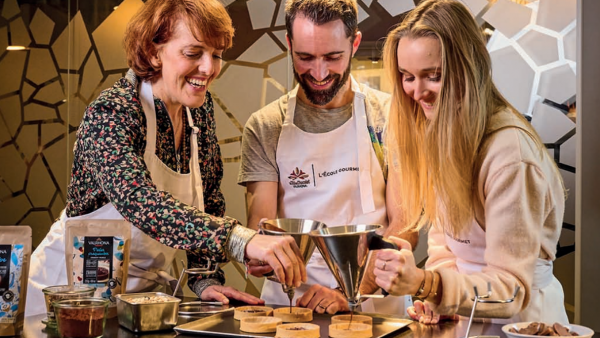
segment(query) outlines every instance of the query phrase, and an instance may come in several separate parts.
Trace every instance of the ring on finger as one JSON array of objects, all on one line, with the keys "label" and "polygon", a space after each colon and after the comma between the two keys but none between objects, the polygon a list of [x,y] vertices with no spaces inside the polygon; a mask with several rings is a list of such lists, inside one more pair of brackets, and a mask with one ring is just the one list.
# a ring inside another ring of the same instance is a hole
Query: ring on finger
[{"label": "ring on finger", "polygon": [[386,266],[387,262],[388,261],[383,261],[382,271],[383,269],[385,271]]},{"label": "ring on finger", "polygon": [[325,307],[320,304],[317,305],[317,306],[322,309],[325,310],[326,310],[327,307]]}]

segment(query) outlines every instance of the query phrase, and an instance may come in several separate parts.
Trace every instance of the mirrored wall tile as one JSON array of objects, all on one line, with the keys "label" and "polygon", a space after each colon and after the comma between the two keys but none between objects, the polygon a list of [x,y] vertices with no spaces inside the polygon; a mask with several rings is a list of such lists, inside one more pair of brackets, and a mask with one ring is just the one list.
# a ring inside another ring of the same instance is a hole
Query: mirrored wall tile
[{"label": "mirrored wall tile", "polygon": [[7,26],[3,26],[5,27],[0,27],[0,55],[1,55],[5,52],[6,48],[8,45],[8,30]]},{"label": "mirrored wall tile", "polygon": [[58,73],[56,69],[53,65],[53,61],[50,50],[47,48],[31,48],[29,54],[30,52],[29,60],[27,66],[26,78],[39,85],[58,77]]},{"label": "mirrored wall tile", "polygon": [[12,44],[14,46],[23,46],[28,47],[31,43],[31,38],[29,38],[29,33],[26,28],[22,18],[19,17],[14,20],[10,22],[10,32]]},{"label": "mirrored wall tile", "polygon": [[28,83],[27,82],[23,82],[21,91],[23,102],[24,102],[28,101],[31,97],[31,95],[36,89]]},{"label": "mirrored wall tile", "polygon": [[535,62],[538,67],[559,60],[558,49],[558,40],[554,37],[542,33],[535,30],[530,30],[518,40],[519,44],[527,54]]},{"label": "mirrored wall tile", "polygon": [[86,103],[90,102],[94,99],[93,95],[102,79],[103,75],[99,65],[98,60],[95,53],[93,51],[85,64],[82,76],[82,81],[81,86],[79,92],[82,97],[86,99]]},{"label": "mirrored wall tile", "polygon": [[213,91],[218,95],[229,111],[233,113],[241,125],[245,125],[248,118],[251,114],[261,108],[260,103],[263,74],[263,69],[259,68],[245,67],[231,64],[222,76],[213,83]]},{"label": "mirrored wall tile", "polygon": [[268,104],[277,100],[283,95],[288,91],[283,91],[279,89],[276,85],[273,84],[272,79],[265,79],[266,86],[265,100],[265,104]]},{"label": "mirrored wall tile", "polygon": [[542,72],[540,76],[540,81],[538,89],[538,94],[542,97],[561,104],[574,96],[576,92],[576,78],[575,74],[569,65],[565,64]]},{"label": "mirrored wall tile", "polygon": [[260,64],[282,53],[281,49],[273,40],[269,35],[265,33],[251,46],[241,55],[236,60],[241,61],[256,63]]},{"label": "mirrored wall tile", "polygon": [[[8,129],[1,115],[0,116],[0,145],[4,144],[12,139],[11,134]],[[0,196],[4,196],[2,195],[0,194]]]},{"label": "mirrored wall tile", "polygon": [[[18,150],[13,144],[0,148],[0,157],[3,161],[0,161],[0,175],[11,191],[16,192],[21,191],[24,187],[24,181],[27,170],[27,167]],[[0,203],[1,206],[4,203]]]},{"label": "mirrored wall tile", "polygon": [[25,157],[24,161],[30,162],[36,153],[37,153],[39,148],[38,143],[38,124],[32,125],[23,125],[15,141],[16,146]]},{"label": "mirrored wall tile", "polygon": [[568,165],[572,167],[576,167],[576,161],[577,137],[573,136],[566,141],[561,145],[560,162],[561,163]]},{"label": "mirrored wall tile", "polygon": [[[290,80],[293,76],[291,69],[292,66],[288,64],[288,57],[284,57],[277,61],[276,61],[269,65],[268,70],[268,75],[278,82],[281,86],[286,87],[289,78]],[[271,102],[270,100],[266,102]],[[287,89],[290,90],[291,88]]]},{"label": "mirrored wall tile", "polygon": [[[85,58],[89,51],[91,44],[87,30],[80,11],[79,13],[78,11],[69,24],[59,36],[52,46],[52,49],[60,69],[66,69],[79,70]],[[69,39],[71,39],[70,43],[72,52],[69,56],[67,52],[69,48]]]},{"label": "mirrored wall tile", "polygon": [[473,15],[474,16],[475,16],[479,15],[484,8],[489,4],[488,0],[458,0],[460,1],[467,6]]},{"label": "mirrored wall tile", "polygon": [[32,243],[40,243],[44,239],[48,232],[53,222],[53,219],[48,211],[32,211],[19,223],[22,225],[27,225],[31,226],[32,230]]},{"label": "mirrored wall tile", "polygon": [[28,47],[31,43],[31,40],[28,31],[22,18],[19,17],[9,23],[10,26],[12,45]]},{"label": "mirrored wall tile", "polygon": [[[494,82],[500,91],[513,106],[523,114],[528,114],[531,94],[535,73],[526,62],[512,46],[509,46],[490,53],[492,61],[493,73],[493,78]],[[520,79],[517,81],[514,79]]]},{"label": "mirrored wall tile", "polygon": [[5,19],[9,19],[16,15],[20,13],[20,9],[17,0],[5,0],[3,5],[2,8],[2,15]]},{"label": "mirrored wall tile", "polygon": [[78,127],[82,119],[88,104],[88,103],[83,101],[82,99],[78,97],[72,96],[69,100],[69,110],[68,122],[71,126]]},{"label": "mirrored wall tile", "polygon": [[56,190],[56,188],[41,158],[38,157],[33,163],[30,168],[29,176],[27,178],[27,182],[26,193],[34,207],[49,207],[53,196]]},{"label": "mirrored wall tile", "polygon": [[241,153],[241,145],[240,141],[236,141],[232,142],[223,144],[221,142],[220,146],[221,152],[223,158],[233,158],[239,156]]},{"label": "mirrored wall tile", "polygon": [[29,103],[24,106],[24,121],[30,121],[51,120],[57,118],[54,108],[43,106],[36,103]]},{"label": "mirrored wall tile", "polygon": [[63,138],[50,146],[44,149],[42,153],[49,166],[48,170],[58,183],[58,187],[62,190],[63,196],[65,196],[72,163],[67,156],[68,153],[72,154],[73,148],[73,142],[67,142],[67,138]]},{"label": "mirrored wall tile", "polygon": [[272,32],[286,48],[287,51],[287,44],[286,35],[287,33],[285,29],[284,30],[274,31]]},{"label": "mirrored wall tile", "polygon": [[67,126],[60,123],[45,123],[41,125],[42,129],[41,136],[41,144],[43,148],[47,147],[49,142],[54,142],[57,138],[61,137],[62,139],[68,131]]},{"label": "mirrored wall tile", "polygon": [[0,61],[0,74],[2,74],[2,81],[0,81],[0,96],[12,92],[19,90],[22,78],[27,53],[22,51],[12,51],[6,52],[5,56]]},{"label": "mirrored wall tile", "polygon": [[60,215],[65,206],[65,204],[61,197],[57,194],[53,201],[51,206],[50,209],[52,217],[52,219],[56,219],[61,216]]},{"label": "mirrored wall tile", "polygon": [[23,218],[30,209],[32,207],[24,193],[23,193],[15,197],[10,198],[0,203],[0,215],[2,215],[2,224],[12,225],[17,224],[18,221]]},{"label": "mirrored wall tile", "polygon": [[246,2],[252,25],[252,27],[254,30],[267,28],[270,27],[276,5],[276,3],[272,0],[249,0]]},{"label": "mirrored wall tile", "polygon": [[563,221],[572,224],[576,223],[575,219],[576,215],[575,207],[576,185],[576,175],[568,171],[560,169],[560,173],[563,178],[564,185],[566,190],[568,194],[567,198],[565,202],[565,209]]},{"label": "mirrored wall tile", "polygon": [[12,95],[8,97],[0,100],[0,111],[5,122],[10,135],[14,137],[18,129],[22,122],[21,109],[21,102],[18,95]]},{"label": "mirrored wall tile", "polygon": [[575,124],[562,112],[546,104],[539,102],[537,102],[534,107],[532,115],[532,125],[538,133],[544,143],[554,143],[574,128],[575,128]]},{"label": "mirrored wall tile", "polygon": [[359,24],[370,16],[369,15],[362,7],[363,6],[358,6],[358,15],[357,19]]},{"label": "mirrored wall tile", "polygon": [[42,87],[37,93],[34,98],[39,101],[42,101],[51,104],[55,104],[60,102],[66,98],[61,85],[59,81],[57,80],[47,85]]},{"label": "mirrored wall tile", "polygon": [[33,36],[35,43],[39,44],[48,45],[50,41],[55,24],[39,7],[35,12],[34,16],[30,23],[29,27]]},{"label": "mirrored wall tile", "polygon": [[107,71],[116,69],[127,68],[126,56],[121,39],[115,39],[115,37],[124,37],[126,26],[132,17],[143,4],[142,0],[125,0],[119,4],[118,8],[111,13],[94,31],[92,35],[95,44],[103,67]]},{"label": "mirrored wall tile", "polygon": [[223,5],[225,7],[229,6],[229,5],[235,1],[236,0],[219,0]]},{"label": "mirrored wall tile", "polygon": [[517,33],[526,27],[531,21],[532,10],[525,6],[513,2],[509,0],[498,0],[482,17],[490,24],[509,38],[513,37]]},{"label": "mirrored wall tile", "polygon": [[565,58],[574,62],[578,61],[577,60],[576,55],[577,48],[576,47],[576,42],[577,30],[578,29],[574,28],[564,35],[563,39],[564,49],[564,54]]},{"label": "mirrored wall tile", "polygon": [[242,136],[242,131],[239,130],[242,129],[243,131],[243,125],[238,123],[235,119],[235,117],[233,117],[234,120],[227,115],[220,106],[215,101],[214,105],[215,111],[215,118],[217,129],[216,133],[219,140],[224,140],[229,138],[240,137]]},{"label": "mirrored wall tile", "polygon": [[576,19],[576,14],[577,0],[544,0],[539,2],[539,5],[536,23],[541,26],[555,31],[560,32]]},{"label": "mirrored wall tile", "polygon": [[245,190],[243,186],[237,184],[237,177],[240,165],[239,162],[233,162],[231,163],[224,163],[223,168],[224,172],[221,189],[227,202],[227,215],[239,220],[244,224],[246,224],[246,213]]},{"label": "mirrored wall tile", "polygon": [[0,199],[8,198],[8,196],[12,195],[12,193],[6,184],[0,178]]},{"label": "mirrored wall tile", "polygon": [[286,1],[282,0],[278,10],[277,17],[275,24],[277,26],[284,26],[285,24],[285,2]]},{"label": "mirrored wall tile", "polygon": [[413,0],[378,0],[379,3],[391,16],[395,16],[409,11],[415,7]]}]

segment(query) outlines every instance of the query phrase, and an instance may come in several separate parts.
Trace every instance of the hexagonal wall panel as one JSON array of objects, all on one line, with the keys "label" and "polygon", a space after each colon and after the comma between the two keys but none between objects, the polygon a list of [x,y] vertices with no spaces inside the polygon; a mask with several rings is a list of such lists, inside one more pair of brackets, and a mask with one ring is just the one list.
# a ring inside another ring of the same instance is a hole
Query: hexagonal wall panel
[{"label": "hexagonal wall panel", "polygon": [[576,6],[577,0],[544,0],[539,2],[539,6],[536,23],[541,26],[555,31],[560,32],[576,19]]},{"label": "hexagonal wall panel", "polygon": [[[84,22],[80,12],[78,12],[64,31],[59,36],[56,41],[52,44],[52,48],[58,63],[59,69],[66,69],[79,70],[91,46],[90,39]],[[65,51],[69,50],[69,38],[72,39],[71,44],[72,54],[68,55]]]},{"label": "hexagonal wall panel", "polygon": [[272,0],[248,0],[247,3],[248,13],[249,13],[253,29],[259,29],[268,28],[271,24],[273,17],[274,11],[276,7],[276,3]]},{"label": "hexagonal wall panel", "polygon": [[541,73],[538,94],[539,95],[552,101],[558,103],[563,103],[573,97],[576,92],[576,79],[575,74],[569,65],[563,65],[545,71]]},{"label": "hexagonal wall panel", "polygon": [[268,34],[264,34],[249,48],[241,55],[239,56],[237,60],[242,61],[256,63],[262,63],[282,53],[281,49],[271,38]]},{"label": "hexagonal wall panel", "polygon": [[[493,67],[493,79],[496,85],[503,95],[522,113],[529,113],[529,108],[531,97],[532,89],[535,73],[529,66],[519,53],[511,46],[490,53]],[[515,78],[519,78],[519,81],[515,81]]]},{"label": "hexagonal wall panel", "polygon": [[12,92],[19,90],[22,78],[27,52],[23,51],[12,51],[6,53],[5,57],[0,60],[0,74],[2,74],[2,81],[0,81],[0,96]]},{"label": "hexagonal wall panel", "polygon": [[23,18],[19,17],[10,22],[10,29],[11,33],[12,45],[20,46],[24,46],[26,47],[30,45],[31,41],[30,37],[24,22],[23,23]]},{"label": "hexagonal wall panel", "polygon": [[29,61],[27,65],[27,69],[26,78],[39,85],[45,82],[58,77],[58,73],[56,69],[53,65],[54,63],[51,55],[51,51],[46,48],[31,48],[29,53],[30,53]]},{"label": "hexagonal wall panel", "polygon": [[523,49],[533,60],[538,66],[544,65],[559,60],[558,49],[558,40],[554,37],[545,34],[535,30],[531,30],[517,40],[519,44]]},{"label": "hexagonal wall panel", "polygon": [[48,45],[55,25],[53,21],[40,9],[38,8],[35,12],[34,16],[30,24],[30,29],[34,39],[37,44],[41,44]]},{"label": "hexagonal wall panel", "polygon": [[24,180],[26,176],[27,168],[18,151],[14,145],[9,145],[4,147],[0,148],[0,158],[3,159],[0,163],[0,175],[10,189],[14,192],[22,190],[24,186]]},{"label": "hexagonal wall panel", "polygon": [[392,16],[396,16],[409,11],[415,7],[413,0],[378,0],[379,4]]},{"label": "hexagonal wall panel", "polygon": [[481,17],[507,37],[512,37],[524,28],[530,23],[532,12],[532,10],[526,7],[513,2],[509,0],[499,0]]}]

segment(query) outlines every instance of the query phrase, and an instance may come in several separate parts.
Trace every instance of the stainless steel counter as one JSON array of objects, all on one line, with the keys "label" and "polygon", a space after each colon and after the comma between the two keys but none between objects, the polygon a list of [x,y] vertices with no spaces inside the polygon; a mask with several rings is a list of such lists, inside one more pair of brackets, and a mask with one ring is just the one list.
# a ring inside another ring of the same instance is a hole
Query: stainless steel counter
[{"label": "stainless steel counter", "polygon": [[[415,338],[455,338],[464,337],[467,327],[467,321],[461,321],[455,322],[451,321],[436,325],[423,325],[415,322],[409,325],[409,329],[406,329],[395,335],[391,335],[388,337]],[[137,335],[123,327],[119,326],[117,318],[114,318],[107,321],[104,333],[104,338],[131,338],[135,337],[154,338],[168,338],[175,337],[176,333],[173,330],[160,332],[141,334]],[[47,316],[43,315],[28,317],[25,320],[23,337],[28,338],[46,338],[44,337],[59,338],[58,333],[52,329],[46,329],[45,325],[40,321]],[[498,324],[494,324],[474,323],[471,329],[470,336],[498,336],[502,338],[506,337],[501,330],[502,325]],[[178,324],[182,324],[199,318],[186,318],[180,317]],[[178,338],[189,337],[180,334]],[[197,336],[188,336],[191,337],[199,337]]]}]

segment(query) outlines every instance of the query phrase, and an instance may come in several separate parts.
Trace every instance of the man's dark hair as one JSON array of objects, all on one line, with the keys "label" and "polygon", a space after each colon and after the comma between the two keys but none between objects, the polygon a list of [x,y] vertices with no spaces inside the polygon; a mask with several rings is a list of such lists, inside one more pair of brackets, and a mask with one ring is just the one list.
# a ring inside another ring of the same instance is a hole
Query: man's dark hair
[{"label": "man's dark hair", "polygon": [[286,27],[288,36],[293,40],[292,26],[295,19],[298,14],[303,15],[317,25],[322,25],[340,19],[344,24],[347,38],[354,37],[358,30],[358,12],[357,5],[355,0],[288,0],[285,8],[286,18]]}]

